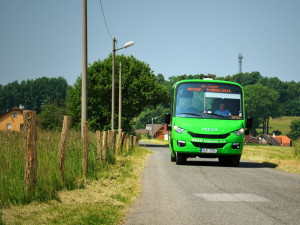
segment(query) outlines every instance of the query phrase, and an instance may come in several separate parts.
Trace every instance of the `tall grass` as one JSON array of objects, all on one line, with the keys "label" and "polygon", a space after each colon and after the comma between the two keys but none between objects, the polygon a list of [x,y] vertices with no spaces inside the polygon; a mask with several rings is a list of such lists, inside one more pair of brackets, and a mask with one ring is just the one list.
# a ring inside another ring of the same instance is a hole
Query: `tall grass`
[{"label": "tall grass", "polygon": [[[24,134],[15,132],[0,132],[0,208],[5,208],[12,204],[26,204],[34,200],[41,201],[47,201],[53,199],[58,199],[57,192],[65,188],[69,190],[82,187],[84,181],[82,178],[82,142],[80,132],[71,131],[68,141],[65,166],[65,181],[63,181],[61,174],[58,168],[58,152],[60,140],[60,132],[51,132],[39,130],[38,135],[37,147],[38,155],[38,166],[37,179],[38,181],[35,193],[26,195],[24,191],[24,167],[25,149]],[[87,179],[96,179],[99,169],[105,166],[97,161],[96,135],[93,133],[89,133],[89,159]],[[114,155],[110,154],[110,162],[113,162]]]}]

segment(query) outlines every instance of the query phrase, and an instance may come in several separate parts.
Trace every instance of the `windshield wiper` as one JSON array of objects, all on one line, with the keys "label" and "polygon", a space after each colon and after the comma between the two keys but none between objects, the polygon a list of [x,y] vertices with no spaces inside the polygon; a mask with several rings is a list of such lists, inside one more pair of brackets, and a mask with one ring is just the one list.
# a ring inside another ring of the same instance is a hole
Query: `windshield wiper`
[{"label": "windshield wiper", "polygon": [[202,115],[193,113],[179,113],[182,114],[190,115],[202,117]]}]

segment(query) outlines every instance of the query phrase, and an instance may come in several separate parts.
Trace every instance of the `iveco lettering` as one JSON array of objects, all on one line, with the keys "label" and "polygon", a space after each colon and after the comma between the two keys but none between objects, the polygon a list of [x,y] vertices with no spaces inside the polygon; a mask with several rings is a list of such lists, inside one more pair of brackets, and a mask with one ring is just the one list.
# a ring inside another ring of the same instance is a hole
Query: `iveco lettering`
[{"label": "iveco lettering", "polygon": [[245,119],[244,96],[244,92],[242,86],[234,82],[211,80],[184,80],[174,84],[172,92],[170,112],[165,114],[165,122],[168,126],[169,134],[169,147],[171,155],[171,160],[177,164],[184,164],[189,157],[195,157],[218,158],[220,163],[225,166],[238,166],[242,153],[244,142],[244,136],[252,126],[252,118]]}]

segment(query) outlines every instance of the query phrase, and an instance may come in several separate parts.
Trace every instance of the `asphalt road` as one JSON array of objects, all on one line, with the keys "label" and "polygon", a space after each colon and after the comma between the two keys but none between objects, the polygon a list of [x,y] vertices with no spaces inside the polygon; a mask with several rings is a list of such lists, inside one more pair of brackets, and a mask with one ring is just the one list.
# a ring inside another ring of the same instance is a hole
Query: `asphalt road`
[{"label": "asphalt road", "polygon": [[270,168],[266,168],[257,163],[242,160],[239,166],[234,168],[230,167],[220,167],[217,159],[188,159],[187,164],[180,166],[170,161],[170,155],[168,147],[156,146],[154,147],[147,147],[155,153],[150,156],[146,163],[142,181],[142,194],[133,207],[125,219],[125,223],[138,225],[143,224],[190,224],[265,224],[300,224],[300,175],[289,174]]}]

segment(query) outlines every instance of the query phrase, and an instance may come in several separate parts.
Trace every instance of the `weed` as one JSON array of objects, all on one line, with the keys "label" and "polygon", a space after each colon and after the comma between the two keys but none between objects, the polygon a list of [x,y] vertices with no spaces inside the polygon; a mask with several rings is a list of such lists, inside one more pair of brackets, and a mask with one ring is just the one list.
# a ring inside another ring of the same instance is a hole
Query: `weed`
[{"label": "weed", "polygon": [[300,139],[298,139],[298,140],[294,142],[294,150],[295,158],[296,156],[299,160],[300,158]]}]

